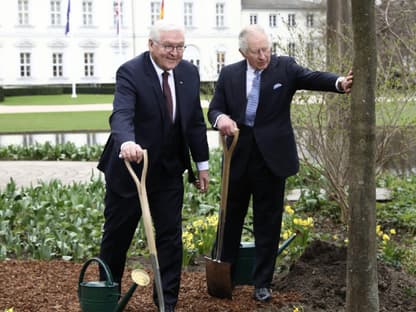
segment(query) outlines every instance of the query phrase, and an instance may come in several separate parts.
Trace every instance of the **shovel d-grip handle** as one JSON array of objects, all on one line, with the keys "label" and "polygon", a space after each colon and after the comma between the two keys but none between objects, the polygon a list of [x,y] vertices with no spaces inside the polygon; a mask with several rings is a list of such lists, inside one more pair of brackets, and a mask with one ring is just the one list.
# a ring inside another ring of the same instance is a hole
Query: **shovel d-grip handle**
[{"label": "shovel d-grip handle", "polygon": [[220,134],[220,137],[223,149],[223,165],[221,185],[221,194],[219,215],[217,240],[215,258],[217,260],[221,260],[222,249],[223,243],[224,230],[226,215],[229,181],[229,176],[230,166],[232,155],[238,140],[239,136],[239,129],[236,127],[231,144],[228,148],[226,141],[226,136]]},{"label": "shovel d-grip handle", "polygon": [[131,164],[128,160],[124,160],[126,166],[130,174],[136,185],[140,203],[145,231],[148,247],[150,252],[156,253],[156,246],[153,233],[151,217],[148,202],[146,188],[146,178],[148,167],[148,155],[147,150],[143,150],[143,166],[140,180],[137,176],[131,165]]},{"label": "shovel d-grip handle", "polygon": [[114,281],[111,272],[108,267],[104,262],[104,261],[97,257],[94,257],[88,260],[84,263],[80,272],[79,280],[79,284],[81,284],[83,281],[85,273],[89,265],[93,262],[97,262],[99,264],[98,265],[102,267],[106,275],[106,286],[112,286],[114,285]]}]

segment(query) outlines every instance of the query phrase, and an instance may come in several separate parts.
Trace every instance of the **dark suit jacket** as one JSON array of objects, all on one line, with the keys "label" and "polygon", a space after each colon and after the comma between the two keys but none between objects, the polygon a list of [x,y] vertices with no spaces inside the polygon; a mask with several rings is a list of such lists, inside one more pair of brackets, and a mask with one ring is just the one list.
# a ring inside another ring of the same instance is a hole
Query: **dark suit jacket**
[{"label": "dark suit jacket", "polygon": [[[296,174],[299,167],[299,163],[295,139],[290,116],[291,100],[296,91],[301,89],[310,90],[330,91],[337,92],[335,85],[338,76],[331,73],[315,71],[311,71],[298,65],[293,58],[272,55],[269,66],[262,72],[259,102],[253,129],[254,138],[267,165],[275,175],[285,177]],[[221,72],[217,83],[215,93],[209,107],[208,116],[210,123],[214,124],[219,114],[225,113],[239,125],[244,123],[247,102],[246,91],[246,78],[247,62],[244,60],[224,67]],[[231,177],[236,171],[232,169],[240,170],[244,168],[235,168],[237,163],[243,163],[243,159],[248,158],[247,150],[242,149],[245,143],[244,138],[240,132],[240,139],[233,154],[233,163],[231,167]]]},{"label": "dark suit jacket", "polygon": [[[130,196],[136,193],[136,187],[126,168],[123,160],[118,157],[122,143],[128,141],[135,141],[143,148],[148,150],[149,160],[149,175],[153,166],[160,166],[161,147],[167,134],[169,125],[165,101],[159,80],[151,61],[149,52],[145,52],[122,65],[117,71],[116,80],[116,87],[113,105],[113,110],[110,120],[111,132],[98,165],[99,169],[105,173],[107,185],[114,191],[123,196]],[[183,157],[189,165],[190,160],[189,151],[196,162],[208,160],[209,154],[206,133],[206,128],[200,103],[200,93],[199,73],[195,66],[186,61],[181,61],[174,70],[177,112],[177,116],[180,120],[182,138],[184,143]],[[135,166],[137,171],[139,166]]]}]

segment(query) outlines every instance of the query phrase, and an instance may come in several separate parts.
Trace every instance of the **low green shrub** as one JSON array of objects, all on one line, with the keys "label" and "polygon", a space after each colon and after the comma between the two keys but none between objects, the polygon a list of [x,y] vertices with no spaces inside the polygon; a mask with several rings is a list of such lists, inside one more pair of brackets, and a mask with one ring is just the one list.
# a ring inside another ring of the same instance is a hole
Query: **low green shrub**
[{"label": "low green shrub", "polygon": [[4,90],[2,86],[0,86],[0,102],[3,102],[4,100]]},{"label": "low green shrub", "polygon": [[5,147],[0,147],[0,160],[62,160],[85,161],[97,161],[103,150],[103,145],[86,145],[78,147],[72,142],[61,144],[52,145],[51,143],[47,142],[42,144],[38,143],[30,146],[10,145]]},{"label": "low green shrub", "polygon": [[[40,86],[26,86],[20,87],[8,88],[4,90],[6,96],[24,96],[45,95],[72,94],[72,85],[42,85]],[[115,89],[113,84],[77,84],[76,87],[77,93],[84,94],[113,94]]]}]

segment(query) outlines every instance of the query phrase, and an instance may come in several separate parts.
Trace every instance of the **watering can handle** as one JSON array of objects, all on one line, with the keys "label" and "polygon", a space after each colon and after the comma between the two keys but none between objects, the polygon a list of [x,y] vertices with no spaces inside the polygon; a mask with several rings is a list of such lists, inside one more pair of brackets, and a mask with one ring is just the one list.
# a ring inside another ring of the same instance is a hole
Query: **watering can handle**
[{"label": "watering can handle", "polygon": [[87,268],[92,262],[97,262],[104,270],[106,274],[107,279],[106,282],[106,286],[113,286],[114,283],[113,278],[111,272],[108,267],[100,258],[96,257],[94,257],[85,262],[81,270],[79,278],[79,284],[83,281],[84,275]]}]

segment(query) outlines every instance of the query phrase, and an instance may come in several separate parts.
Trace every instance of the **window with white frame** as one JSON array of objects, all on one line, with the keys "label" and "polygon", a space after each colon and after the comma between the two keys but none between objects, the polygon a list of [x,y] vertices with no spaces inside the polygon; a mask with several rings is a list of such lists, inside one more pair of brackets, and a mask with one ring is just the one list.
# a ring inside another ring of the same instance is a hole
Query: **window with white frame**
[{"label": "window with white frame", "polygon": [[59,26],[62,24],[61,19],[61,0],[50,0],[50,24],[53,26]]},{"label": "window with white frame", "polygon": [[295,43],[293,42],[289,42],[288,45],[288,52],[289,56],[294,57],[295,55]]},{"label": "window with white frame", "polygon": [[193,25],[193,3],[191,2],[185,2],[184,5],[184,26],[187,27],[192,27]]},{"label": "window with white frame", "polygon": [[52,76],[55,77],[63,77],[63,54],[61,53],[52,53]]},{"label": "window with white frame", "polygon": [[18,0],[18,24],[21,25],[29,25],[29,0]]},{"label": "window with white frame", "polygon": [[288,26],[296,26],[295,14],[291,13],[292,14],[288,14]]},{"label": "window with white frame", "polygon": [[183,59],[187,60],[191,63],[195,65],[198,69],[199,71],[200,67],[200,55],[199,50],[194,47],[196,46],[190,45],[189,45],[184,52]]},{"label": "window with white frame", "polygon": [[257,24],[258,20],[257,22],[257,14],[250,14],[249,18],[249,22],[251,25],[256,24]]},{"label": "window with white frame", "polygon": [[269,17],[269,27],[273,27],[271,28],[277,27],[277,15],[275,14],[270,14]]},{"label": "window with white frame", "polygon": [[27,52],[21,52],[20,55],[20,77],[31,77],[31,53]]},{"label": "window with white frame", "polygon": [[161,7],[161,2],[159,1],[152,1],[150,4],[151,13],[150,11],[151,17],[151,25],[154,25],[156,21],[160,19]]},{"label": "window with white frame", "polygon": [[307,14],[306,19],[306,26],[309,27],[313,27],[314,25],[314,15],[312,14]]},{"label": "window with white frame", "polygon": [[124,5],[123,1],[119,0],[120,1],[114,1],[113,4],[113,13],[114,11],[113,18],[113,24],[116,29],[117,29],[117,33],[119,33],[119,28],[123,26],[124,24],[123,20],[124,14],[123,15],[124,9]]},{"label": "window with white frame", "polygon": [[223,3],[216,3],[216,27],[224,27],[225,25],[225,4]]},{"label": "window with white frame", "polygon": [[93,77],[94,75],[94,53],[90,52],[86,52],[85,54],[84,52],[84,77]]},{"label": "window with white frame", "polygon": [[198,59],[189,59],[188,61],[194,65],[198,68],[198,72],[200,69],[200,60]]},{"label": "window with white frame", "polygon": [[92,26],[93,24],[93,2],[89,0],[84,0],[82,3],[82,20],[83,26]]},{"label": "window with white frame", "polygon": [[221,51],[218,51],[217,54],[217,65],[216,63],[217,74],[219,74],[221,70],[225,65],[225,52]]}]

